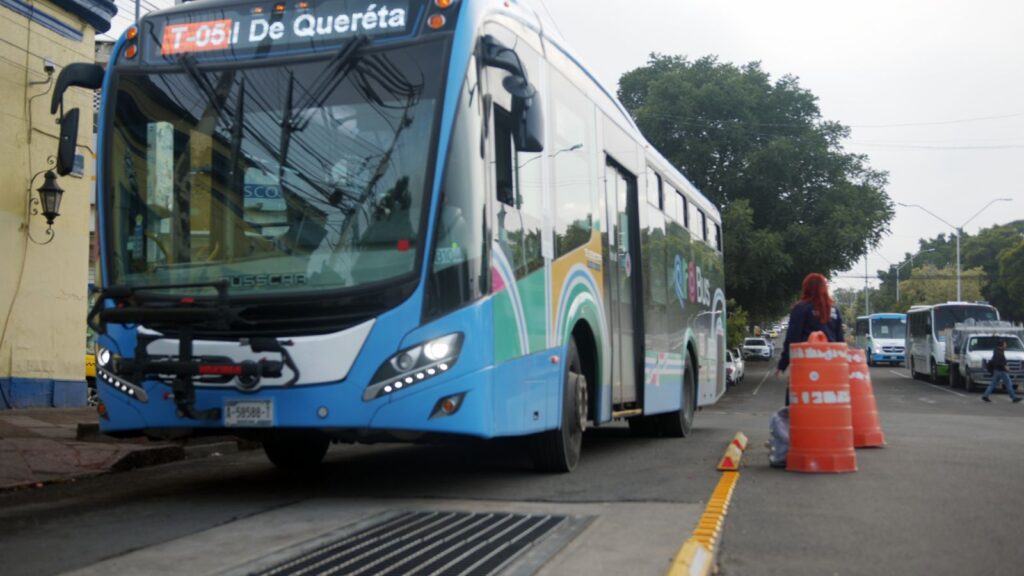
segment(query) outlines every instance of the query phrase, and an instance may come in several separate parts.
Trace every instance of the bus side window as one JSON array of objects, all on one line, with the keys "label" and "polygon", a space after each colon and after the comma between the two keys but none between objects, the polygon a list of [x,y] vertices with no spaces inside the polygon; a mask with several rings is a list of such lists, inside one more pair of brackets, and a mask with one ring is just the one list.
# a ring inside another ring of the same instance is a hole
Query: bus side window
[{"label": "bus side window", "polygon": [[483,232],[486,228],[485,165],[479,155],[480,145],[485,129],[483,120],[485,111],[479,96],[475,61],[471,60],[468,73],[461,90],[450,151],[446,162],[441,193],[441,205],[436,226],[437,231],[424,307],[424,318],[431,319],[455,310],[483,296],[487,292],[489,277]]},{"label": "bus side window", "polygon": [[660,175],[655,172],[649,165],[646,172],[646,194],[647,202],[660,210],[664,210],[664,203],[662,179]]},{"label": "bus side window", "polygon": [[689,229],[690,227],[690,223],[689,204],[688,200],[682,192],[676,192],[679,194],[681,201],[681,208],[682,212],[680,222],[684,228]]}]

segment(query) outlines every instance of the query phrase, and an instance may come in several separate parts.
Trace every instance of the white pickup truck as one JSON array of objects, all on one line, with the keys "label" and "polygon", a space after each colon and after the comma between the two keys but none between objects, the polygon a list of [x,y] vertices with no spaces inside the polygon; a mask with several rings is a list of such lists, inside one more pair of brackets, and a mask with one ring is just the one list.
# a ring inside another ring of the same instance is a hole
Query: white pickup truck
[{"label": "white pickup truck", "polygon": [[949,382],[951,387],[963,386],[969,392],[979,385],[985,387],[991,381],[992,375],[987,366],[999,342],[1007,342],[1006,358],[1008,372],[1015,386],[1024,384],[1024,327],[1014,325],[1008,322],[996,321],[959,324],[946,331],[946,360],[949,366]]}]

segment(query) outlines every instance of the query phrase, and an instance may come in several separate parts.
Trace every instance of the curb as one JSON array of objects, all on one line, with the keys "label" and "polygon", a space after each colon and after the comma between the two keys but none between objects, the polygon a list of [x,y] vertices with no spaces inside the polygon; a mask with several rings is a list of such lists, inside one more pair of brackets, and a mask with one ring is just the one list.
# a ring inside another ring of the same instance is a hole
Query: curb
[{"label": "curb", "polygon": [[184,446],[184,459],[197,459],[211,457],[218,457],[227,454],[232,454],[241,451],[238,441],[223,441],[212,443]]},{"label": "curb", "polygon": [[153,466],[181,460],[186,457],[186,450],[181,446],[160,446],[131,451],[122,457],[109,468],[109,472],[122,472],[139,468]]},{"label": "curb", "polygon": [[724,456],[718,467],[723,473],[699,521],[690,538],[686,540],[673,559],[666,576],[705,576],[717,572],[715,562],[725,517],[738,480],[740,460],[748,442],[747,438],[742,432],[738,432],[727,448]]}]

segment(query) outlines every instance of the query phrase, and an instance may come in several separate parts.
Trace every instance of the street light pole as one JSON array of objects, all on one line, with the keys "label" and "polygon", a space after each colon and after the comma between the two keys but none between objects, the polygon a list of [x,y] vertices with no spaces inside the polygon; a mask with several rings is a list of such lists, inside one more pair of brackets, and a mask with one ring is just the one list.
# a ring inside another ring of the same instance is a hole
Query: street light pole
[{"label": "street light pole", "polygon": [[958,302],[962,301],[961,282],[961,271],[960,250],[960,246],[963,226],[957,228],[956,245],[956,263],[957,297]]},{"label": "street light pole", "polygon": [[986,209],[993,204],[997,202],[1010,202],[1013,198],[998,198],[991,201],[983,207],[969,219],[959,226],[955,226],[922,206],[914,204],[897,203],[901,206],[918,208],[927,213],[948,226],[956,233],[956,267],[957,289],[957,301],[962,301],[961,281],[960,241],[964,227],[982,213]]}]

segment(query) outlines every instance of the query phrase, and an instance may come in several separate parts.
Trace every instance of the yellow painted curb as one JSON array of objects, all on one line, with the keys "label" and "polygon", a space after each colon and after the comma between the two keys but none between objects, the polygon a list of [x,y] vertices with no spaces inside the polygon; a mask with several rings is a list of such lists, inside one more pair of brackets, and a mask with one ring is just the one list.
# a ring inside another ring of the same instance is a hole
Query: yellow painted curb
[{"label": "yellow painted curb", "polygon": [[723,471],[733,471],[738,470],[743,453],[747,447],[748,441],[747,437],[742,432],[738,432],[727,448],[722,460],[718,463],[718,470]]},{"label": "yellow painted curb", "polygon": [[674,560],[668,574],[674,576],[699,576],[709,574],[711,567],[713,558],[711,552],[701,544],[691,539],[686,542],[681,549]]},{"label": "yellow painted curb", "polygon": [[732,442],[732,444],[737,446],[741,451],[745,451],[748,444],[748,438],[741,432],[737,432]]},{"label": "yellow painted curb", "polygon": [[690,538],[686,540],[673,559],[666,576],[706,576],[712,573],[718,545],[726,514],[739,477],[738,467],[740,458],[747,445],[747,436],[738,433],[727,449],[723,463],[728,459],[733,459],[737,467],[723,473]]}]

